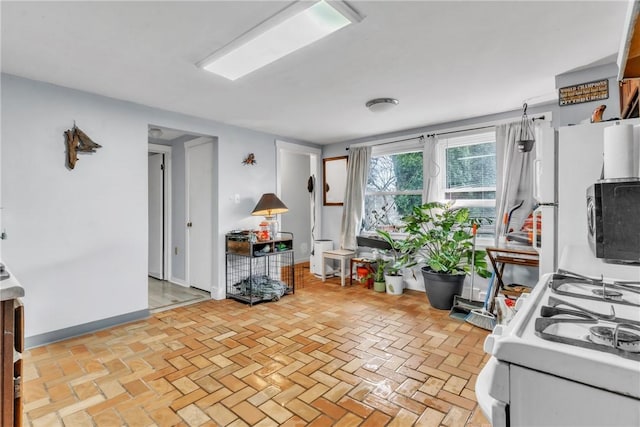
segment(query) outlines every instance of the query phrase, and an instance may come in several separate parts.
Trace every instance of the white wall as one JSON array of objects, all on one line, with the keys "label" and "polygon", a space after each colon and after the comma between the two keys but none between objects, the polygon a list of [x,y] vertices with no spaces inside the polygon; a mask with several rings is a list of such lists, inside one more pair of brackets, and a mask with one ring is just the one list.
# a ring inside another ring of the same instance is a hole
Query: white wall
[{"label": "white wall", "polygon": [[310,175],[310,156],[306,154],[287,152],[282,152],[281,157],[281,174],[282,178],[280,195],[281,199],[290,210],[280,216],[281,230],[294,233],[294,262],[308,261],[311,247],[311,205],[310,194],[307,189],[307,181]]},{"label": "white wall", "polygon": [[[10,236],[3,244],[3,257],[25,289],[25,319],[26,337],[82,323],[147,308],[147,289],[139,284],[146,280],[147,212],[147,168],[141,162],[147,158],[146,125],[123,111],[117,103],[58,88],[2,75],[2,202],[4,213],[3,224]],[[102,146],[95,154],[80,155],[74,170],[65,168],[64,130],[72,128],[74,120],[81,129]]]},{"label": "white wall", "polygon": [[[24,300],[26,311],[25,330],[28,337],[147,309],[147,127],[149,123],[217,137],[214,186],[218,205],[214,220],[214,257],[212,267],[215,282],[211,297],[224,299],[224,234],[231,229],[256,226],[260,219],[249,215],[261,194],[275,191],[275,136],[39,82],[1,74],[2,142],[1,160],[3,223],[9,238],[1,243],[3,260],[20,280],[26,292]],[[65,167],[64,131],[72,127],[74,122],[104,148],[91,155],[81,155],[73,172]],[[240,161],[250,152],[254,152],[259,164],[251,167],[243,166]],[[239,203],[234,202],[235,193],[241,197]]]}]

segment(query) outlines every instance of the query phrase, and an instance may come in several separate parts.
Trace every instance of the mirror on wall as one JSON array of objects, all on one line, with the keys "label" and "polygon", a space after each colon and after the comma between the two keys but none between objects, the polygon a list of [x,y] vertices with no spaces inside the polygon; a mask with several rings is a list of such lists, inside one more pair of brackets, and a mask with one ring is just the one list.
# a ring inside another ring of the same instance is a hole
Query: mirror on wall
[{"label": "mirror on wall", "polygon": [[347,162],[348,156],[343,156],[339,157],[323,158],[323,204],[326,206],[342,206],[343,204],[347,179]]}]

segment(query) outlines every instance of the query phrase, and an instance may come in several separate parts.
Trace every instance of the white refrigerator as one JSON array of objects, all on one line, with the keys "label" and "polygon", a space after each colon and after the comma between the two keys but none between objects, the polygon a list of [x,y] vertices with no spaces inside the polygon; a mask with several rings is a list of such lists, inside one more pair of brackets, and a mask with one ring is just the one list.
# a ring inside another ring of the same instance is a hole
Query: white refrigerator
[{"label": "white refrigerator", "polygon": [[[591,255],[588,246],[588,233],[586,201],[586,189],[602,177],[604,142],[604,128],[615,125],[614,121],[562,127],[555,131],[548,123],[537,129],[534,166],[534,197],[539,206],[535,211],[534,220],[542,220],[540,245],[534,246],[540,255],[540,275],[555,271],[559,267],[566,266],[562,259],[580,252],[584,264],[592,263],[602,269],[603,262]],[[634,138],[635,144],[634,155],[636,171],[640,160],[640,119],[623,120],[622,123],[634,125]],[[538,228],[534,225],[534,232]]]}]

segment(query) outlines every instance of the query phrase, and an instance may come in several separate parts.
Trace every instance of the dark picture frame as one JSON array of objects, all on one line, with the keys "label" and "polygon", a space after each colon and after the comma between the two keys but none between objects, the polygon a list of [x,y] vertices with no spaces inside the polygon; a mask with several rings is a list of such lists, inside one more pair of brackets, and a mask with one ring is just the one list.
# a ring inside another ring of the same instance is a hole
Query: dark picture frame
[{"label": "dark picture frame", "polygon": [[323,158],[323,206],[341,206],[344,204],[344,200],[347,178],[347,168],[348,156],[341,156],[337,157]]}]

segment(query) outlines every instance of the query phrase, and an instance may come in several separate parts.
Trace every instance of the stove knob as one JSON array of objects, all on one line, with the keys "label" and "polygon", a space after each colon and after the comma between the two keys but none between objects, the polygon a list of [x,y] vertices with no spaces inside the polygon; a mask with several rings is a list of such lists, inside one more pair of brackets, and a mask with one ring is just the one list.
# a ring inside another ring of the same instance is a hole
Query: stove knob
[{"label": "stove knob", "polygon": [[493,349],[496,342],[499,337],[503,335],[504,329],[504,325],[496,325],[493,330],[492,333],[487,336],[484,342],[483,348],[485,352],[489,354],[493,354]]},{"label": "stove knob", "polygon": [[493,354],[493,348],[495,344],[496,337],[492,334],[491,334],[486,337],[486,338],[484,342],[483,349],[487,354]]}]

